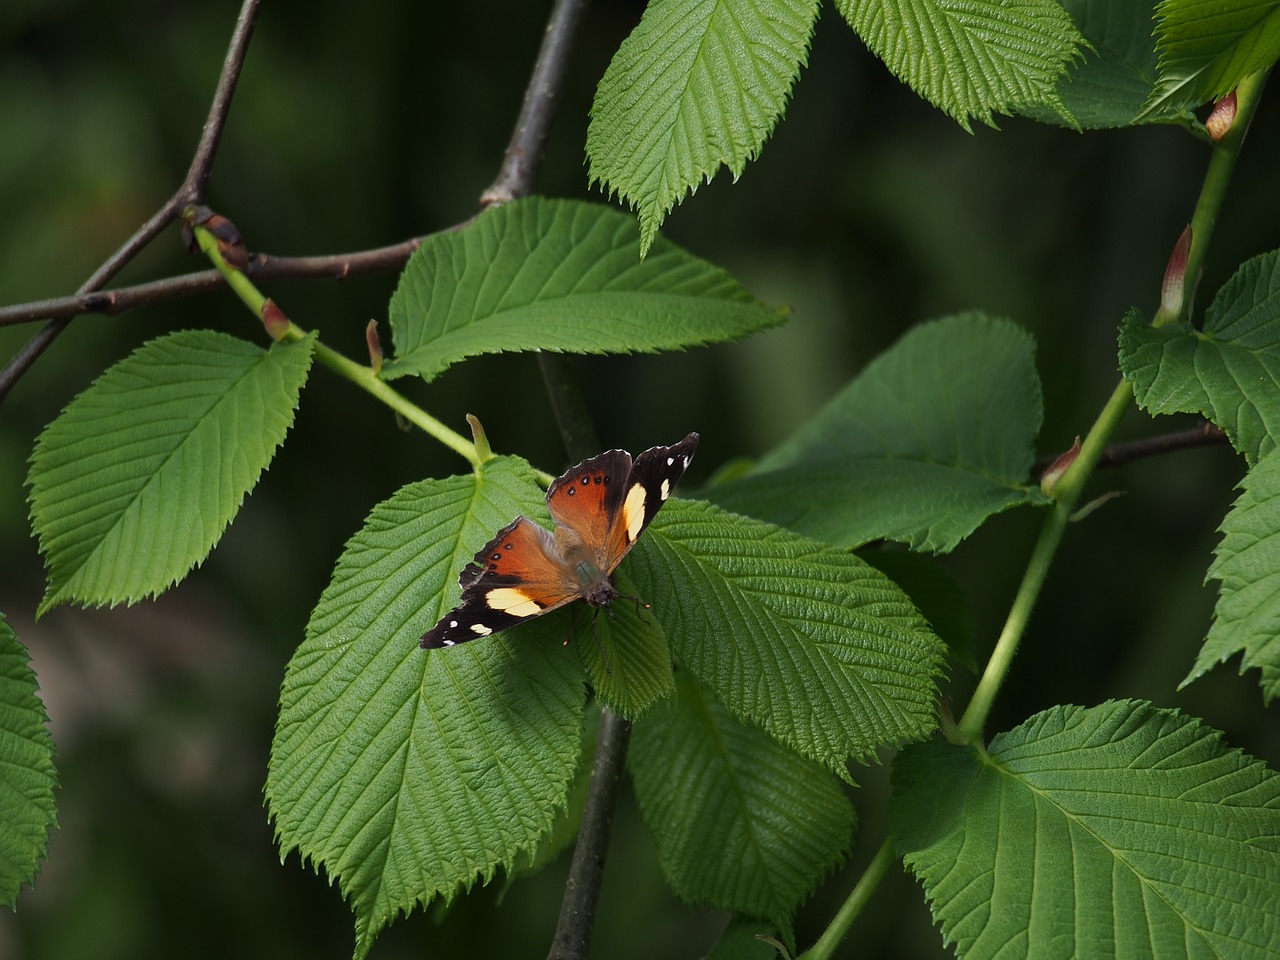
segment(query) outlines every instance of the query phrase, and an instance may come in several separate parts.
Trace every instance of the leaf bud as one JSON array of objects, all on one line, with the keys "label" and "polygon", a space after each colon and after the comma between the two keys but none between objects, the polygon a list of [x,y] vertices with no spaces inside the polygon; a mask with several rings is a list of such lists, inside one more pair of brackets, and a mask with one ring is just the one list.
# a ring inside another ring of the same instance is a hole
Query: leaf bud
[{"label": "leaf bud", "polygon": [[1220,142],[1233,126],[1237,110],[1237,102],[1236,93],[1233,89],[1228,95],[1216,102],[1205,122],[1205,127],[1210,136],[1215,143]]},{"label": "leaf bud", "polygon": [[264,302],[261,309],[262,320],[267,333],[277,342],[286,338],[291,325],[289,318],[275,303],[272,299],[268,298]]},{"label": "leaf bud", "polygon": [[384,361],[384,356],[377,330],[377,321],[371,319],[366,326],[366,338],[372,371],[375,377],[379,375],[382,369]]},{"label": "leaf bud", "polygon": [[1041,478],[1040,485],[1042,493],[1046,496],[1053,497],[1058,483],[1061,478],[1075,461],[1081,450],[1080,438],[1077,436],[1071,448],[1057,457],[1044,472]]}]

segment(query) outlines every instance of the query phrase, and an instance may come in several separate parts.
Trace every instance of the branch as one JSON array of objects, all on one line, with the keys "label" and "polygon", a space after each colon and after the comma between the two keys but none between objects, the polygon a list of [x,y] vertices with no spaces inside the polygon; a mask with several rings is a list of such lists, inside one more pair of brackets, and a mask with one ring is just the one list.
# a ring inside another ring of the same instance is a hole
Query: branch
[{"label": "branch", "polygon": [[545,147],[558,105],[565,74],[587,5],[587,0],[557,0],[546,29],[541,48],[527,87],[524,102],[497,178],[481,197],[481,203],[486,206],[506,202],[531,193],[545,153]]},{"label": "branch", "polygon": [[[1096,468],[1116,468],[1144,458],[1196,447],[1216,445],[1226,442],[1227,437],[1221,429],[1206,421],[1194,428],[1129,442],[1113,444],[1105,448],[1096,464]],[[1039,459],[1033,467],[1032,476],[1039,477],[1055,459],[1057,454]]]},{"label": "branch", "polygon": [[[207,292],[226,284],[217,270],[206,270],[107,291],[99,290],[0,308],[0,327],[46,319],[62,319],[84,314],[116,315],[137,307],[170,301]],[[267,254],[251,254],[249,263],[243,272],[255,281],[289,279],[316,279],[343,280],[352,277],[401,268],[424,238],[416,237],[391,245],[357,252],[307,257],[278,257]]]},{"label": "branch", "polygon": [[[257,18],[260,0],[244,0],[204,128],[187,174],[182,184],[172,197],[98,268],[79,289],[81,296],[100,290],[174,220],[185,204],[202,202],[210,171]],[[0,405],[19,380],[68,325],[74,314],[65,314],[47,324],[16,354],[0,373]]]},{"label": "branch", "polygon": [[602,708],[591,778],[557,926],[548,960],[577,960],[587,957],[599,895],[601,877],[618,799],[631,727],[628,721]]}]

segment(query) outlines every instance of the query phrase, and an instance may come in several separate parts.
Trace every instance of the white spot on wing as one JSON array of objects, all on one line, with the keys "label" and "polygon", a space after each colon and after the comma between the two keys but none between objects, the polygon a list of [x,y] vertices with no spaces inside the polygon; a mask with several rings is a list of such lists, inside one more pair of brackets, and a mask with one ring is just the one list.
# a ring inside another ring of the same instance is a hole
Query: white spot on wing
[{"label": "white spot on wing", "polygon": [[491,634],[493,630],[481,623],[477,623],[470,627],[471,631],[479,636],[487,636]]},{"label": "white spot on wing", "polygon": [[670,485],[668,480],[664,479],[662,482],[660,490],[661,499],[665,501],[668,497],[670,493]]}]

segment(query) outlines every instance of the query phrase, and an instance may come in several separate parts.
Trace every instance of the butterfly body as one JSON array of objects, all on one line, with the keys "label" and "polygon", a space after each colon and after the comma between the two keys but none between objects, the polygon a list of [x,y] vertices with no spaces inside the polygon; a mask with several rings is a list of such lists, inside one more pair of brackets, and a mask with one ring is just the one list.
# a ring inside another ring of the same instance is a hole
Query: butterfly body
[{"label": "butterfly body", "polygon": [[674,446],[649,448],[634,459],[624,450],[611,450],[578,464],[552,483],[546,494],[547,506],[556,525],[554,534],[525,517],[517,517],[484,546],[458,577],[463,594],[460,603],[421,638],[423,648],[447,647],[488,635],[580,599],[597,608],[607,607],[618,595],[611,576],[678,482],[692,460],[700,436],[693,432]]}]

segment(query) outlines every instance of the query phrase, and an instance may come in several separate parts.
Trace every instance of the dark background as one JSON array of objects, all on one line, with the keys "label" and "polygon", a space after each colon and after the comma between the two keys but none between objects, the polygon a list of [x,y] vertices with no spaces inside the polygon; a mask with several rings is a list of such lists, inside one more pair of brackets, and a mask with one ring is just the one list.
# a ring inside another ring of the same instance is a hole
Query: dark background
[{"label": "dark background", "polygon": [[[317,367],[287,443],[208,562],[160,601],[112,610],[59,609],[33,623],[44,582],[24,503],[26,461],[37,433],[102,370],[148,339],[177,328],[210,327],[261,340],[261,328],[228,292],[115,316],[79,318],[12,393],[0,414],[0,606],[32,653],[59,753],[58,825],[36,885],[0,923],[0,957],[348,957],[352,920],[336,889],[291,855],[282,868],[260,798],[282,672],[342,546],[374,505],[407,481],[464,470],[461,460],[420,434],[401,432],[386,408]],[[1039,452],[1056,453],[1087,430],[1116,382],[1115,328],[1128,306],[1153,311],[1167,254],[1190,215],[1208,156],[1203,144],[1168,126],[1083,134],[1009,118],[969,135],[892,78],[827,7],[784,122],[737,185],[723,172],[670,215],[665,234],[733,272],[763,301],[792,307],[790,324],[741,344],[657,357],[583,359],[576,364],[604,444],[639,449],[700,430],[703,440],[687,492],[729,457],[768,450],[913,323],[973,307],[1012,318],[1035,333],[1047,411]],[[212,179],[210,203],[237,223],[250,248],[287,256],[357,250],[436,230],[469,217],[497,171],[545,23],[546,4],[277,3],[263,10]],[[235,19],[235,3],[5,1],[0,14],[0,304],[68,294],[171,194],[186,172]],[[1277,766],[1280,746],[1254,683],[1230,664],[1178,693],[1209,623],[1215,592],[1201,581],[1244,462],[1223,447],[1174,454],[1099,475],[1093,488],[1127,493],[1070,531],[990,726],[1001,730],[1050,705],[1139,696],[1207,718],[1237,745]],[[565,860],[499,897],[500,883],[393,924],[373,956],[544,956],[556,922]],[[663,885],[653,849],[628,795],[610,852],[593,955],[601,957],[696,957],[712,943],[721,917],[681,907]],[[494,446],[554,472],[567,465],[533,359],[509,355],[463,363],[429,385],[396,384],[431,413],[461,431],[468,411],[482,417]],[[1198,299],[1202,307],[1242,260],[1280,245],[1273,176],[1278,163],[1275,102],[1263,102],[1224,211]],[[602,199],[587,189],[583,144],[594,85],[643,5],[598,3],[589,16],[541,177],[540,193]],[[996,518],[942,563],[966,588],[979,653],[993,642],[1042,518],[1029,510]],[[347,281],[264,284],[294,320],[358,359],[368,318],[384,318],[394,274]],[[849,956],[946,956],[913,883],[895,872],[855,930]],[[886,767],[857,772],[860,833],[847,868],[799,912],[799,942],[810,943],[848,892],[883,834]],[[120,285],[198,268],[173,228],[116,281]],[[1121,440],[1191,424],[1130,413]],[[0,327],[0,359],[6,359],[37,329]],[[955,666],[946,690],[963,705],[974,678]]]}]

